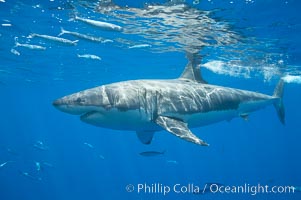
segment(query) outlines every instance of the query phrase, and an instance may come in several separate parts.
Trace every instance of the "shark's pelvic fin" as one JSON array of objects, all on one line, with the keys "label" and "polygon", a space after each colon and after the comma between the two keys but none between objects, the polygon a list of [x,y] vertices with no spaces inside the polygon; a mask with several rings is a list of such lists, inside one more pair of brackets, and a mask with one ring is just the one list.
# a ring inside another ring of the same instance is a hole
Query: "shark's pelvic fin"
[{"label": "shark's pelvic fin", "polygon": [[200,68],[201,59],[200,55],[193,53],[186,52],[186,56],[189,61],[181,75],[179,79],[181,79],[193,81],[200,83],[208,83],[202,78]]},{"label": "shark's pelvic fin", "polygon": [[137,131],[136,134],[137,132],[137,136],[142,143],[145,144],[150,144],[152,140],[153,136],[155,132],[153,131]]},{"label": "shark's pelvic fin", "polygon": [[249,114],[247,113],[243,113],[241,114],[240,115],[241,119],[242,118],[246,121],[248,121],[249,117]]},{"label": "shark's pelvic fin", "polygon": [[277,98],[279,98],[279,100],[278,101],[274,103],[274,106],[277,112],[279,120],[280,120],[282,124],[285,124],[285,111],[283,101],[283,97],[284,83],[283,79],[280,79],[280,80],[277,85],[274,91],[274,92],[273,96]]},{"label": "shark's pelvic fin", "polygon": [[209,146],[207,143],[200,139],[191,132],[187,126],[188,125],[184,122],[180,120],[168,117],[162,116],[158,116],[155,122],[164,129],[169,132],[185,140],[196,144],[205,146]]}]

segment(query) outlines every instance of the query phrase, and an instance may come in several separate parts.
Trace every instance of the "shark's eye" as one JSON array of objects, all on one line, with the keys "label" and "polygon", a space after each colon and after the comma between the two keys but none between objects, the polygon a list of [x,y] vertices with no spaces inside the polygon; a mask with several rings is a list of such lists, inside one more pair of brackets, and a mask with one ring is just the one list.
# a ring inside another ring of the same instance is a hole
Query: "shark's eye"
[{"label": "shark's eye", "polygon": [[76,99],[77,104],[78,103],[81,103],[83,101],[80,97]]}]

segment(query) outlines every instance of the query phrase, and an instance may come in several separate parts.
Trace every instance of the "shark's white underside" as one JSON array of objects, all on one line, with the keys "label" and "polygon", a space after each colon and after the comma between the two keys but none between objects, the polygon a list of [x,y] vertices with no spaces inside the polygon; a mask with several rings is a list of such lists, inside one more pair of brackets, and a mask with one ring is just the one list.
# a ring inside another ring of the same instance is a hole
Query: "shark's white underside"
[{"label": "shark's white underside", "polygon": [[[150,116],[146,114],[146,111],[142,109],[138,109],[125,111],[121,111],[115,108],[110,110],[106,110],[100,107],[91,107],[92,113],[86,114],[81,117],[81,120],[85,122],[96,126],[118,130],[141,131],[159,131],[164,129],[155,123],[151,121]],[[212,111],[204,113],[187,114],[169,113],[162,113],[159,115],[163,116],[170,117],[183,120],[184,122],[188,124],[189,128],[193,128],[203,126],[225,120],[230,121],[232,118],[245,116],[254,111],[265,107],[273,103],[276,99],[267,100],[252,102],[245,103],[240,105],[238,109],[235,110],[233,109],[217,111]]]}]

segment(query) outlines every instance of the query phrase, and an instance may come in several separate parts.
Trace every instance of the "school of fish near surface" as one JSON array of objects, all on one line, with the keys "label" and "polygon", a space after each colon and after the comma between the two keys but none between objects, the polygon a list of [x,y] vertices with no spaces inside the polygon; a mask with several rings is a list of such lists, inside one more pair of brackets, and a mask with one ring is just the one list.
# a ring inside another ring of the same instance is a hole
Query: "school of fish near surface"
[{"label": "school of fish near surface", "polygon": [[[115,41],[98,36],[94,36],[88,33],[82,33],[75,31],[70,31],[66,30],[61,26],[61,32],[56,36],[48,34],[31,33],[27,38],[28,40],[27,42],[23,43],[18,42],[18,37],[15,37],[15,46],[11,48],[11,53],[17,56],[21,55],[20,51],[17,50],[17,48],[21,48],[31,50],[46,50],[48,47],[37,44],[33,44],[31,40],[36,38],[44,41],[48,45],[53,45],[76,46],[80,40],[83,40],[98,43],[111,43]],[[98,28],[104,31],[113,31],[122,32],[123,28],[120,26],[112,23],[94,20],[86,18],[75,16],[73,20]],[[97,60],[101,60],[101,57],[91,54],[77,54],[77,57],[82,58]],[[78,39],[72,40],[61,37],[64,35],[69,35]]]}]

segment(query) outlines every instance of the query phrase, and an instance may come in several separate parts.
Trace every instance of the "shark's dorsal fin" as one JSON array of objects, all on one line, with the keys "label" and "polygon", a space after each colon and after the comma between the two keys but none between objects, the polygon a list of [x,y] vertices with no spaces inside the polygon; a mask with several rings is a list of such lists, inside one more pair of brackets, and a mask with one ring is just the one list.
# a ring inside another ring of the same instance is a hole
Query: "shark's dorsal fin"
[{"label": "shark's dorsal fin", "polygon": [[181,75],[179,79],[194,81],[200,83],[208,83],[202,78],[200,68],[201,59],[200,55],[199,55],[195,53],[186,52],[186,56],[188,60],[189,61]]}]

